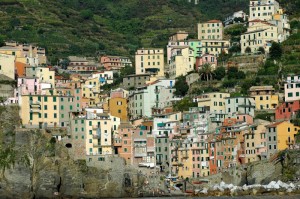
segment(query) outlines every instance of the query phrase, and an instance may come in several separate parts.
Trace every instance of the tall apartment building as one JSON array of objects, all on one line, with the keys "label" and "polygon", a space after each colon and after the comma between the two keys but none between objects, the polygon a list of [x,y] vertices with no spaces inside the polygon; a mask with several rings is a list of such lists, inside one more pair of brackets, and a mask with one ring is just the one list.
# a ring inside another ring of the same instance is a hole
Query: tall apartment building
[{"label": "tall apartment building", "polygon": [[144,116],[150,117],[152,114],[152,108],[163,108],[167,106],[171,106],[174,96],[173,92],[175,91],[173,87],[175,84],[175,80],[156,80],[158,81],[152,83],[147,86],[138,88],[133,91],[130,92],[128,99],[129,100],[128,104],[129,112],[128,112],[131,117],[132,118],[136,118]]},{"label": "tall apartment building", "polygon": [[22,119],[22,124],[25,126],[37,128],[58,127],[65,127],[69,125],[69,112],[77,110],[76,102],[73,96],[69,95],[63,95],[58,93],[52,89],[44,90],[44,93],[31,93],[29,92],[20,96],[19,104],[21,108],[20,111],[20,115]]},{"label": "tall apartment building", "polygon": [[259,19],[262,20],[267,21],[271,19],[273,14],[276,14],[279,8],[279,4],[277,1],[273,0],[259,0],[253,1],[251,0],[249,6],[249,21],[251,21],[255,19]]},{"label": "tall apartment building", "polygon": [[157,74],[157,76],[165,77],[164,76],[165,71],[164,68],[164,50],[162,49],[150,48],[148,49],[144,48],[142,49],[138,49],[136,53],[135,54],[135,64],[136,64],[135,68],[136,74],[140,74],[151,73]]},{"label": "tall apartment building", "polygon": [[198,39],[201,40],[205,40],[203,39],[210,40],[223,40],[223,25],[221,21],[219,20],[210,20],[210,21],[203,23],[198,23]]},{"label": "tall apartment building", "polygon": [[73,112],[70,119],[71,129],[71,136],[73,144],[79,144],[82,146],[78,152],[74,155],[82,154],[83,158],[86,158],[87,161],[91,161],[96,157],[99,161],[107,155],[111,155],[115,153],[113,147],[112,136],[114,129],[117,129],[120,122],[119,118],[113,117],[107,114],[100,110],[95,109],[91,109],[85,113],[79,112]]},{"label": "tall apartment building", "polygon": [[194,70],[195,58],[194,59],[193,49],[192,49],[188,46],[184,46],[180,47],[173,47],[171,51],[171,60],[169,66],[169,74],[170,78],[174,78],[178,77],[182,75],[186,75],[189,72]]},{"label": "tall apartment building", "polygon": [[167,47],[167,63],[170,64],[172,55],[172,52],[173,48],[179,48],[188,46],[193,50],[193,54],[194,60],[196,57],[200,57],[202,54],[202,44],[201,40],[196,40],[196,39],[194,40],[179,40],[177,41],[169,40]]}]

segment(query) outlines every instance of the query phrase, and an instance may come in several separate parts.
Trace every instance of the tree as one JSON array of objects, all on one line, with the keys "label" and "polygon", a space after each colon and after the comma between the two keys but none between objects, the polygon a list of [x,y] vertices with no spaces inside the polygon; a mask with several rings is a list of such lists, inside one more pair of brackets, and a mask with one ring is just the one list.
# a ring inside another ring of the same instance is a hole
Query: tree
[{"label": "tree", "polygon": [[243,71],[239,71],[237,67],[230,67],[227,72],[227,76],[229,80],[234,79],[244,79],[246,75],[245,74]]},{"label": "tree", "polygon": [[269,54],[271,59],[274,60],[279,60],[281,58],[282,54],[282,48],[280,44],[276,42],[273,42],[271,47],[270,48]]},{"label": "tree", "polygon": [[225,67],[221,66],[219,68],[218,66],[214,72],[215,76],[215,78],[218,80],[220,80],[225,77],[226,74]]},{"label": "tree", "polygon": [[175,105],[174,103],[173,109],[174,107],[174,111],[185,111],[189,110],[190,107],[197,107],[197,103],[192,101],[192,99],[188,97],[186,97],[176,103]]},{"label": "tree", "polygon": [[87,9],[86,10],[82,10],[80,13],[81,18],[85,20],[88,20],[93,18],[93,12],[91,10]]},{"label": "tree", "polygon": [[174,88],[177,90],[173,93],[177,96],[185,96],[188,91],[189,87],[184,76],[182,75],[178,77],[177,76]]},{"label": "tree", "polygon": [[265,49],[263,47],[259,47],[258,50],[258,52],[261,52],[261,54],[265,54]]},{"label": "tree", "polygon": [[248,47],[245,49],[245,53],[251,53],[251,49],[252,48]]},{"label": "tree", "polygon": [[232,53],[238,53],[242,50],[241,49],[239,45],[233,45],[230,49],[229,47],[229,52]]},{"label": "tree", "polygon": [[213,77],[214,71],[213,73],[212,68],[210,64],[206,63],[207,64],[204,64],[199,72],[200,76],[200,79],[206,79],[204,80],[209,81],[213,79]]}]

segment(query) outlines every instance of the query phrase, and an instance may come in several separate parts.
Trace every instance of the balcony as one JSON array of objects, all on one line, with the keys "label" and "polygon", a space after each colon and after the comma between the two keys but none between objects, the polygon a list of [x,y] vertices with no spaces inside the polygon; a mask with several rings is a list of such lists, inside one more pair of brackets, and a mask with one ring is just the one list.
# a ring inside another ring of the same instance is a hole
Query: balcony
[{"label": "balcony", "polygon": [[221,122],[221,118],[211,118],[211,122]]},{"label": "balcony", "polygon": [[147,153],[134,153],[134,157],[147,157]]},{"label": "balcony", "polygon": [[40,113],[41,109],[38,107],[32,107],[34,108],[30,108],[30,113]]},{"label": "balcony", "polygon": [[30,104],[32,106],[40,106],[40,102],[38,101],[32,101],[31,99]]},{"label": "balcony", "polygon": [[93,125],[92,128],[94,130],[96,130],[100,128],[101,127],[97,125]]},{"label": "balcony", "polygon": [[101,137],[101,135],[99,134],[93,134],[93,139],[100,139]]},{"label": "balcony", "polygon": [[99,143],[95,143],[94,142],[93,147],[99,148],[97,147],[108,147],[113,145],[106,143],[103,144]]},{"label": "balcony", "polygon": [[147,147],[147,152],[155,152],[155,147]]},{"label": "balcony", "polygon": [[239,155],[240,158],[245,158],[245,153],[242,153],[240,154]]},{"label": "balcony", "polygon": [[266,146],[262,145],[256,145],[255,149],[256,148],[264,148]]}]

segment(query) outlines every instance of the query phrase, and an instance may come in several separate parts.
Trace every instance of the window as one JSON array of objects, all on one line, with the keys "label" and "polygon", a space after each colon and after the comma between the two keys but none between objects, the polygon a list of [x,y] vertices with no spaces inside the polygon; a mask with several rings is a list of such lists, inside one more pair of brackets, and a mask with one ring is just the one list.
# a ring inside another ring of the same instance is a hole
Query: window
[{"label": "window", "polygon": [[44,116],[44,118],[47,118],[47,113],[45,113]]},{"label": "window", "polygon": [[44,105],[44,110],[47,110],[47,105]]},{"label": "window", "polygon": [[291,91],[289,94],[288,92],[288,97],[293,97],[293,93]]},{"label": "window", "polygon": [[48,100],[47,96],[44,96],[44,101],[47,102]]},{"label": "window", "polygon": [[92,139],[89,139],[89,143],[92,143]]},{"label": "window", "polygon": [[54,113],[54,118],[57,118],[57,113]]},{"label": "window", "polygon": [[53,97],[53,102],[56,102],[56,97]]}]

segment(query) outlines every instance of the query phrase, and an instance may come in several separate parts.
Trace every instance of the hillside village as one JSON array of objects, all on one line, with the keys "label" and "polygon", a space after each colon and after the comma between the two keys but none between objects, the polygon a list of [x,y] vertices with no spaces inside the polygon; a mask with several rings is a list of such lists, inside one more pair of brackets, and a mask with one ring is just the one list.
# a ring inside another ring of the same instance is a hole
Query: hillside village
[{"label": "hillside village", "polygon": [[[287,40],[292,33],[288,17],[276,0],[259,0],[249,2],[249,16],[240,10],[224,20],[212,19],[206,22],[197,24],[197,39],[190,39],[187,31],[178,31],[169,37],[166,48],[142,48],[137,50],[133,61],[129,57],[105,55],[95,58],[71,56],[63,60],[55,67],[48,64],[46,50],[35,45],[8,41],[0,49],[0,102],[2,106],[20,106],[21,128],[30,129],[44,129],[48,130],[59,129],[66,133],[53,135],[57,140],[65,145],[73,156],[74,160],[84,160],[88,162],[105,162],[109,156],[123,157],[127,164],[142,168],[157,168],[163,175],[186,179],[195,179],[210,176],[238,166],[257,161],[277,159],[279,151],[299,149],[300,145],[300,111],[300,74],[293,74],[283,77],[275,86],[261,83],[242,88],[244,93],[236,85],[230,86],[230,80],[238,80],[242,82],[246,75],[258,73],[262,62],[277,62],[276,55],[282,53],[279,44]],[[232,23],[245,28],[238,42],[224,34],[225,25],[230,27]],[[230,60],[222,59],[232,52],[236,55]],[[223,81],[223,88],[214,88]],[[193,93],[193,89],[201,88],[199,92]],[[239,52],[232,51],[235,47],[240,48]],[[217,83],[212,79],[219,79]],[[210,89],[204,90],[207,85]]]}]

